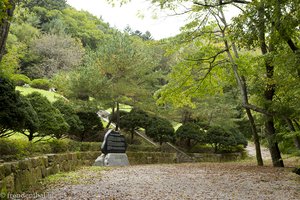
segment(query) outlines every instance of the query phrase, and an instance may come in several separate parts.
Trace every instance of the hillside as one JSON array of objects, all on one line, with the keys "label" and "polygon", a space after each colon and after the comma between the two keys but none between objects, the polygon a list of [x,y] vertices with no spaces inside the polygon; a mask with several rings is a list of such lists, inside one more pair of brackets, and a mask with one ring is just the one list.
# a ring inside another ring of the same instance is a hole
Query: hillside
[{"label": "hillside", "polygon": [[43,96],[47,97],[47,99],[51,102],[53,102],[60,98],[65,98],[59,94],[58,94],[54,92],[46,91],[46,90],[31,88],[27,88],[18,86],[17,85],[16,90],[20,91],[21,94],[26,95],[27,95],[33,92],[38,92],[42,94]]}]

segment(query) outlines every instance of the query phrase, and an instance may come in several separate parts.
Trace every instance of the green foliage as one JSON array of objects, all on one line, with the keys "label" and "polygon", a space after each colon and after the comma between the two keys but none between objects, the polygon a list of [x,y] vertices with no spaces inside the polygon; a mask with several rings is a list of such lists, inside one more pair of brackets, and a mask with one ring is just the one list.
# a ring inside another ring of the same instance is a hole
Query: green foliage
[{"label": "green foliage", "polygon": [[180,139],[181,140],[187,140],[187,144],[189,148],[191,145],[190,140],[193,140],[197,142],[204,142],[205,137],[204,131],[198,124],[190,122],[187,122],[178,128],[175,133],[176,137]]},{"label": "green foliage", "polygon": [[[89,51],[85,58],[82,66],[70,76],[70,86],[73,96],[91,96],[99,100],[104,104],[111,105],[115,102],[117,102],[129,105],[138,105],[136,104],[149,105],[154,104],[153,99],[148,97],[154,92],[154,90],[157,80],[157,76],[160,72],[155,72],[156,62],[153,58],[155,56],[152,48],[144,45],[140,39],[133,38],[128,35],[118,32],[114,32],[111,37],[107,38],[97,50],[97,52]],[[140,103],[144,101],[148,103],[146,104]]]},{"label": "green foliage", "polygon": [[49,80],[47,79],[35,79],[31,81],[30,86],[34,88],[46,90],[49,90],[51,86],[51,84]]},{"label": "green foliage", "polygon": [[38,38],[40,35],[41,34],[39,29],[38,29],[31,24],[25,22],[25,23],[18,24],[20,23],[14,23],[10,30],[12,34],[16,37],[18,41],[25,44],[29,46],[31,42]]},{"label": "green foliage", "polygon": [[97,137],[97,133],[98,135],[102,129],[103,131],[103,125],[100,119],[96,113],[92,112],[86,112],[82,111],[77,113],[78,117],[79,116],[80,121],[81,121],[84,128],[83,131],[81,131],[74,133],[69,133],[75,136],[77,140],[82,141],[90,141]]},{"label": "green foliage", "polygon": [[120,118],[120,126],[121,128],[126,130],[131,131],[135,130],[137,128],[145,128],[149,125],[150,121],[151,120],[149,116],[145,111],[135,108],[133,108],[129,113],[121,117]]},{"label": "green foliage", "polygon": [[110,26],[97,17],[85,11],[78,11],[72,8],[67,8],[62,11],[62,20],[64,24],[65,30],[65,32],[73,37],[78,38],[79,38],[84,46],[90,48],[95,49],[99,46],[97,45],[102,43],[106,36],[105,34],[108,33],[112,32],[112,28],[108,27]]},{"label": "green foliage", "polygon": [[16,131],[20,130],[24,121],[24,117],[22,112],[22,108],[20,108],[21,103],[21,98],[18,92],[16,92],[13,84],[9,79],[3,78],[0,77],[0,94],[1,92],[0,101],[0,137],[8,136],[12,134],[15,130]]},{"label": "green foliage", "polygon": [[228,148],[240,145],[244,145],[245,146],[247,145],[247,141],[243,135],[238,132],[237,132],[234,130],[227,130],[221,127],[217,126],[213,126],[208,129],[208,130],[205,137],[206,142],[214,147],[215,151],[216,152],[217,152],[221,149],[225,149],[226,150]]},{"label": "green foliage", "polygon": [[30,141],[35,137],[53,136],[57,138],[61,138],[69,129],[69,125],[67,124],[59,110],[53,107],[46,97],[44,97],[39,93],[35,92],[26,96],[26,97],[30,102],[37,115],[40,122],[39,126],[35,128],[33,127],[28,127],[28,129],[29,133],[22,133],[27,136]]},{"label": "green foliage", "polygon": [[34,0],[26,0],[24,4],[24,7],[31,8],[36,7],[36,6],[45,8],[49,10],[62,10],[66,8],[67,6],[66,0]]},{"label": "green foliage", "polygon": [[18,40],[15,35],[9,34],[7,40],[6,45],[6,49],[7,53],[3,56],[1,61],[0,62],[0,74],[1,76],[10,77],[14,74],[18,72],[20,67],[21,60],[24,58],[27,46],[23,43],[18,41]]},{"label": "green foliage", "polygon": [[12,75],[11,79],[16,86],[23,86],[25,84],[30,84],[31,82],[30,77],[29,79],[26,75],[22,74],[16,74]]},{"label": "green foliage", "polygon": [[174,129],[171,123],[167,120],[162,118],[156,117],[152,117],[150,123],[146,128],[146,135],[150,137],[155,141],[160,143],[161,144],[164,142],[168,142],[173,141],[174,137]]},{"label": "green foliage", "polygon": [[67,139],[53,139],[45,141],[34,143],[30,142],[27,140],[5,138],[7,139],[0,138],[0,152],[1,150],[0,159],[7,161],[9,161],[43,154],[54,153],[74,152],[81,151],[99,151],[101,144],[94,142],[78,142],[73,140]]},{"label": "green foliage", "polygon": [[25,70],[28,75],[29,76],[37,78],[44,77],[52,77],[56,73],[61,70],[66,70],[64,71],[70,70],[75,67],[79,65],[81,62],[84,51],[80,42],[73,38],[67,35],[58,35],[44,34],[40,38],[33,41],[30,47],[30,53],[34,55],[32,62],[34,63],[33,66],[27,66]]},{"label": "green foliage", "polygon": [[70,127],[68,133],[69,135],[73,135],[71,134],[82,132],[84,129],[83,125],[75,111],[75,110],[72,105],[68,102],[62,99],[59,99],[53,103],[53,106],[59,110],[62,113],[65,120],[69,126]]}]

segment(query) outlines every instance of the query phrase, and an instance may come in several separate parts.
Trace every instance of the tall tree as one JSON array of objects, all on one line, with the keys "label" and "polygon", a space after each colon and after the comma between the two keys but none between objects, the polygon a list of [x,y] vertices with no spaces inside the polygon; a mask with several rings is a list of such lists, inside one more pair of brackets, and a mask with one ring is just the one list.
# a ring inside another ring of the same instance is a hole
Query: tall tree
[{"label": "tall tree", "polygon": [[[160,57],[156,55],[151,46],[143,42],[141,39],[132,37],[127,34],[116,32],[101,45],[96,52],[89,51],[81,68],[75,72],[74,76],[72,76],[71,87],[75,94],[81,93],[95,98],[106,104],[116,108],[120,102],[128,105],[133,105],[147,98],[153,94],[157,84],[160,72],[154,70],[160,60]],[[155,102],[152,98],[152,104]]]},{"label": "tall tree", "polygon": [[7,38],[9,31],[10,26],[10,22],[13,16],[13,14],[17,1],[18,0],[3,0],[5,1],[1,1],[0,6],[0,63],[5,52],[5,47]]}]

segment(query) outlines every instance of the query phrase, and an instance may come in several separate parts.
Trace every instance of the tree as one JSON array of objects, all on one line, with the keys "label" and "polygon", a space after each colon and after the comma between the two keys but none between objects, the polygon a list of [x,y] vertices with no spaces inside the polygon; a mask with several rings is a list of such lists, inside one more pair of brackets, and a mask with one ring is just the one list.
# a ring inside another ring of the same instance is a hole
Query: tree
[{"label": "tree", "polygon": [[36,6],[45,8],[49,10],[62,10],[66,8],[67,6],[67,1],[65,0],[33,0],[26,0],[23,6],[31,9]]},{"label": "tree", "polygon": [[197,142],[203,142],[204,140],[204,130],[200,128],[200,126],[195,123],[189,122],[187,122],[179,127],[175,132],[176,138],[178,138],[181,140],[186,140],[186,143],[187,147],[191,147],[191,140],[193,140]]},{"label": "tree", "polygon": [[10,23],[11,18],[12,18],[15,7],[17,1],[15,0],[3,0],[5,1],[1,1],[0,6],[0,46],[0,63],[1,61],[3,56],[6,52],[5,51],[5,47],[8,34],[9,33]]},{"label": "tree", "polygon": [[133,143],[134,135],[136,129],[141,128],[145,128],[148,126],[150,118],[146,112],[142,110],[134,108],[128,113],[129,114],[123,115],[120,113],[120,128],[130,132],[131,134],[131,143]]},{"label": "tree", "polygon": [[12,82],[5,78],[0,77],[0,94],[1,92],[0,101],[0,137],[7,137],[11,135],[16,131],[20,131],[22,129],[22,125],[24,121],[24,115],[23,117],[20,107],[21,103],[22,104],[19,93],[15,91],[14,84],[13,86]]},{"label": "tree", "polygon": [[[281,69],[282,65],[275,61],[283,55],[289,55],[287,60],[291,65],[289,70],[285,72],[285,76],[289,76],[288,81],[290,83],[297,80],[295,78],[299,72],[298,68],[299,64],[296,54],[292,55],[289,51],[291,50],[294,52],[298,48],[293,41],[296,35],[295,18],[299,13],[297,10],[287,8],[296,8],[300,3],[296,1],[261,1],[259,2],[254,2],[248,6],[248,9],[244,11],[240,18],[235,20],[235,31],[238,38],[243,38],[240,41],[240,46],[251,48],[255,47],[260,49],[262,54],[261,58],[265,69],[265,77],[263,83],[265,87],[260,99],[261,105],[264,109],[265,112],[261,112],[265,115],[265,127],[266,133],[269,143],[269,147],[272,157],[273,165],[276,166],[282,167],[283,163],[276,138],[276,132],[275,123],[277,117],[284,118],[293,131],[289,118],[291,118],[293,112],[287,113],[280,112],[280,108],[275,106],[277,100],[280,100],[280,104],[282,104],[281,97],[279,97],[281,86],[281,81],[284,81],[284,86],[287,82],[281,77],[276,80],[276,76],[280,74],[287,64]],[[295,94],[292,86],[285,90],[285,92],[291,92]],[[295,144],[300,144],[300,140],[295,137]],[[242,27],[244,29],[238,29]],[[246,28],[247,32],[244,31]]]},{"label": "tree", "polygon": [[110,28],[108,23],[103,22],[101,19],[85,11],[78,11],[72,8],[67,8],[62,11],[62,14],[60,19],[64,25],[65,29],[65,33],[72,36],[74,38],[79,38],[81,41],[84,47],[88,47],[94,50],[103,42],[105,42],[106,38],[106,34],[112,33],[114,29]]},{"label": "tree", "polygon": [[31,126],[27,127],[28,132],[24,131],[22,133],[26,136],[28,137],[29,141],[31,141],[36,137],[40,137],[42,138],[46,136],[52,136],[57,138],[61,138],[64,134],[68,132],[69,128],[69,125],[67,124],[59,110],[53,107],[47,98],[36,92],[34,92],[26,96],[33,108],[37,114],[39,122],[39,126],[33,127],[35,126]]},{"label": "tree", "polygon": [[[207,35],[209,36],[209,40],[214,39],[213,45],[209,44],[212,46],[222,41],[224,42],[224,46],[214,53],[212,51],[208,51],[210,55],[204,56],[205,54],[203,52],[199,52],[201,56],[192,57],[187,60],[197,63],[198,62],[207,62],[210,64],[206,74],[202,75],[202,77],[206,78],[216,66],[221,66],[219,57],[222,57],[222,53],[226,53],[229,59],[236,81],[241,92],[243,106],[244,106],[250,122],[253,133],[254,139],[256,145],[258,165],[263,165],[260,152],[259,140],[253,117],[250,108],[257,110],[257,107],[249,104],[247,91],[246,84],[244,76],[241,76],[238,70],[238,66],[235,60],[237,58],[239,58],[234,42],[229,41],[227,35],[229,26],[228,25],[222,9],[224,5],[236,3],[237,4],[246,4],[251,3],[246,1],[221,1],[217,2],[213,1],[194,1],[192,4],[192,8],[183,13],[189,12],[193,12],[196,17],[182,29],[187,33],[181,39],[185,41],[199,41],[198,38]],[[171,8],[176,9],[176,1],[162,1],[158,0],[152,2],[159,4],[163,8]],[[209,23],[218,25],[216,27],[206,25]],[[200,79],[200,83],[204,83],[203,79]],[[232,56],[232,52],[234,52],[234,56]],[[206,12],[205,16],[202,14]],[[189,83],[187,80],[185,83]],[[221,40],[219,36],[221,36]]]},{"label": "tree", "polygon": [[[130,36],[119,32],[114,32],[111,37],[107,38],[97,50],[97,52],[89,51],[82,66],[75,73],[71,78],[71,89],[75,96],[82,93],[97,99],[102,102],[103,105],[109,105],[113,107],[113,110],[118,107],[120,103],[135,106],[153,94],[157,81],[157,76],[161,73],[154,70],[159,60],[154,60],[157,56],[150,45],[148,46],[144,44],[142,40]],[[150,100],[154,105],[154,100],[150,98]],[[116,113],[118,113],[118,109],[116,109]]]},{"label": "tree", "polygon": [[146,135],[150,137],[155,141],[160,143],[160,145],[164,142],[168,142],[173,141],[174,137],[174,129],[171,123],[167,120],[162,118],[156,117],[152,117],[149,124],[146,128]]},{"label": "tree", "polygon": [[99,131],[103,130],[103,125],[100,119],[96,113],[92,112],[85,112],[82,111],[77,113],[78,117],[79,116],[80,121],[81,121],[84,128],[82,131],[73,133],[77,138],[80,141],[87,141],[91,140],[91,138],[95,137],[99,132]]},{"label": "tree", "polygon": [[206,142],[210,144],[214,147],[215,151],[216,152],[217,152],[222,148],[226,148],[235,146],[240,145],[247,145],[247,140],[240,134],[239,133],[226,130],[221,127],[217,126],[213,126],[208,129],[208,130],[205,137]]},{"label": "tree", "polygon": [[79,117],[76,113],[75,109],[71,106],[70,102],[66,102],[66,100],[60,99],[53,103],[53,106],[59,110],[62,114],[65,120],[69,126],[70,127],[67,133],[70,135],[77,133],[83,132],[84,128],[83,124],[82,123],[79,118]]},{"label": "tree", "polygon": [[68,36],[58,35],[44,35],[38,39],[33,41],[33,43],[30,48],[32,53],[36,56],[36,64],[33,66],[26,69],[28,75],[35,78],[46,77],[52,77],[56,73],[61,70],[70,70],[77,66],[81,63],[83,54],[84,52],[82,47],[80,43],[79,43],[74,39]]}]

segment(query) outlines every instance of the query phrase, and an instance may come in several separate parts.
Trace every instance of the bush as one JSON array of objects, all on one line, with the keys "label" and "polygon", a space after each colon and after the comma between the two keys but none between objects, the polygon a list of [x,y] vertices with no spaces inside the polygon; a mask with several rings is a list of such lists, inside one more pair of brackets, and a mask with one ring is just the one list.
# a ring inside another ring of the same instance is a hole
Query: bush
[{"label": "bush", "polygon": [[93,141],[92,139],[104,129],[103,126],[102,122],[96,113],[92,112],[79,112],[76,114],[80,117],[79,118],[82,123],[83,127],[84,127],[82,131],[75,132],[73,133],[69,133],[75,136],[77,140],[82,141]]},{"label": "bush", "polygon": [[210,144],[214,147],[215,151],[216,152],[217,152],[221,149],[229,150],[232,151],[232,148],[241,145],[247,146],[247,141],[244,136],[240,133],[234,130],[227,130],[221,127],[217,126],[213,126],[208,129],[208,130],[205,137],[206,143]]},{"label": "bush", "polygon": [[146,129],[146,135],[152,138],[155,142],[159,142],[161,144],[164,142],[168,142],[173,141],[174,137],[174,129],[171,123],[167,120],[162,118],[154,117],[153,117],[150,122],[150,124]]},{"label": "bush", "polygon": [[80,151],[100,151],[101,143],[97,142],[80,142],[68,139],[55,139],[47,141],[43,141],[35,143],[30,142],[26,140],[18,140],[6,138],[7,139],[0,139],[0,158],[6,161],[17,160],[27,157],[34,156],[42,154],[55,153],[73,152]]},{"label": "bush", "polygon": [[189,147],[191,147],[191,140],[193,140],[197,142],[203,142],[204,140],[204,133],[203,129],[200,128],[200,126],[194,123],[190,122],[184,124],[178,128],[175,134],[177,138],[178,138],[181,140],[186,140],[186,145]]},{"label": "bush", "polygon": [[61,138],[64,134],[68,132],[69,128],[69,126],[58,109],[57,109],[50,103],[48,99],[37,92],[34,92],[26,96],[36,113],[39,121],[39,125],[35,127],[31,126],[26,127],[26,128],[29,132],[29,134],[24,134],[29,138],[27,139],[31,140],[35,137],[40,136],[53,136],[57,138]]},{"label": "bush", "polygon": [[14,131],[17,131],[21,130],[24,123],[24,114],[23,109],[21,109],[23,102],[19,93],[15,91],[15,87],[11,81],[5,78],[0,78],[0,131],[0,137],[3,137],[8,136],[14,133]]},{"label": "bush", "polygon": [[16,86],[23,86],[25,84],[30,84],[31,81],[30,78],[29,79],[26,75],[20,74],[14,74],[11,78],[11,79]]},{"label": "bush", "polygon": [[35,79],[31,81],[30,86],[34,88],[40,89],[49,90],[51,86],[50,81],[46,79]]},{"label": "bush", "polygon": [[53,106],[59,110],[62,113],[63,117],[69,126],[68,135],[72,135],[72,133],[75,133],[82,132],[84,129],[83,125],[75,111],[75,110],[71,104],[62,99],[59,99],[53,103]]},{"label": "bush", "polygon": [[49,142],[49,144],[51,148],[51,153],[59,153],[66,152],[70,150],[70,146],[69,141],[65,140],[54,139]]},{"label": "bush", "polygon": [[16,140],[4,139],[0,139],[0,150],[1,154],[0,155],[0,159],[6,160],[19,159],[28,156],[32,154],[32,149],[33,149],[31,145],[32,144],[27,141],[23,140]]}]

